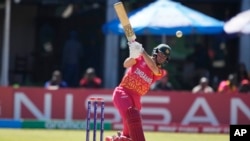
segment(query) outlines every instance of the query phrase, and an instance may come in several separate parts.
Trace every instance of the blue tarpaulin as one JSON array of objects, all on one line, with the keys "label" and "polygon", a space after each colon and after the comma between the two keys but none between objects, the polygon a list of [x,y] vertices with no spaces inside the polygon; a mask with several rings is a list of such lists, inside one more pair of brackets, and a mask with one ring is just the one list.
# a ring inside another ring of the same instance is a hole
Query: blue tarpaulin
[{"label": "blue tarpaulin", "polygon": [[[174,2],[169,0],[158,0],[152,3],[151,3],[146,6],[130,12],[128,13],[129,19],[134,30],[137,35],[175,35],[177,30],[181,30],[184,35],[195,34],[215,34],[222,33],[223,31],[224,22],[211,17],[204,14],[200,12],[187,7],[178,2]],[[124,34],[124,32],[118,18],[117,18],[103,25],[103,32],[106,34],[112,33],[115,34]]]}]

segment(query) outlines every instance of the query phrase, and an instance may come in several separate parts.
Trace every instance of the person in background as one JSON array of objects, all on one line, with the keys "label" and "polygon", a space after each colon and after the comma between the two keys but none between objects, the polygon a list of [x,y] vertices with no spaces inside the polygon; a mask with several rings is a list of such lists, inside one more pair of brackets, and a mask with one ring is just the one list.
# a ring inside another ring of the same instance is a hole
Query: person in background
[{"label": "person in background", "polygon": [[166,74],[166,75],[162,77],[162,78],[151,85],[150,89],[153,90],[173,90],[173,86],[172,85],[169,81],[168,74],[168,72],[164,70]]},{"label": "person in background", "polygon": [[244,63],[240,63],[238,67],[238,69],[236,73],[237,85],[241,85],[241,82],[246,79],[247,80],[249,81],[250,78],[249,78],[246,67]]},{"label": "person in background", "polygon": [[101,78],[97,77],[95,71],[95,69],[91,67],[87,68],[87,69],[82,78],[81,78],[79,83],[80,87],[89,88],[100,88],[101,86],[102,81]]},{"label": "person in background", "polygon": [[198,85],[197,85],[192,89],[192,93],[213,93],[214,91],[212,87],[210,85],[209,87],[208,79],[205,77],[201,77]]},{"label": "person in background", "polygon": [[[204,45],[203,45],[200,43],[196,43],[194,46],[194,50],[193,55],[190,56],[190,58],[194,63],[195,70],[194,71],[192,75],[193,75],[193,78],[192,78],[194,82],[198,82],[202,76],[209,76],[209,71],[211,67],[211,60],[209,56],[208,49],[208,47]],[[191,81],[190,79],[189,82]]]},{"label": "person in background", "polygon": [[123,67],[127,69],[127,70],[122,79],[119,85],[114,89],[113,94],[113,103],[115,107],[118,111],[121,117],[123,126],[122,132],[119,132],[118,136],[112,136],[105,137],[106,141],[119,141],[123,140],[124,141],[145,141],[144,130],[143,132],[141,115],[140,113],[142,105],[141,102],[141,97],[145,95],[150,90],[150,86],[156,81],[162,78],[166,74],[162,66],[168,62],[170,58],[171,49],[168,45],[164,44],[160,44],[153,49],[152,55],[149,55],[144,49],[140,43],[134,41],[128,43],[129,47],[129,57],[126,58],[123,63]]},{"label": "person in background", "polygon": [[74,30],[70,32],[70,36],[68,40],[66,40],[63,50],[62,55],[62,71],[64,75],[64,80],[68,82],[69,87],[77,87],[79,82],[79,78],[81,77],[80,72],[81,64],[83,60],[84,54],[83,46],[81,42],[78,39],[78,33]]},{"label": "person in background", "polygon": [[67,82],[63,80],[62,79],[62,75],[60,71],[59,70],[55,70],[54,72],[53,70],[52,76],[50,80],[46,81],[44,87],[47,89],[52,90],[56,90],[60,88],[64,88],[68,87]]},{"label": "person in background", "polygon": [[250,94],[250,81],[247,79],[243,79],[240,84],[239,87],[239,92],[242,93],[246,93]]},{"label": "person in background", "polygon": [[229,73],[228,78],[227,80],[222,80],[219,85],[218,88],[217,92],[218,91],[220,93],[225,93],[234,92],[238,92],[238,89],[236,83],[237,83],[236,80],[237,82],[235,75],[236,74],[230,74]]}]

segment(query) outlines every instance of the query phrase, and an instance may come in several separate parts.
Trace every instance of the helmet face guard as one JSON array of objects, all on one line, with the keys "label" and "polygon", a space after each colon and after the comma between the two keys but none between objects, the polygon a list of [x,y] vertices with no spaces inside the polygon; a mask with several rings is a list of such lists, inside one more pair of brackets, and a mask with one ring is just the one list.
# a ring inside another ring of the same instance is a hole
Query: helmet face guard
[{"label": "helmet face guard", "polygon": [[168,45],[164,44],[159,44],[158,46],[153,49],[152,56],[156,56],[157,58],[158,53],[161,52],[162,53],[167,57],[165,62],[160,65],[167,63],[168,63],[168,62],[170,59],[171,49]]}]

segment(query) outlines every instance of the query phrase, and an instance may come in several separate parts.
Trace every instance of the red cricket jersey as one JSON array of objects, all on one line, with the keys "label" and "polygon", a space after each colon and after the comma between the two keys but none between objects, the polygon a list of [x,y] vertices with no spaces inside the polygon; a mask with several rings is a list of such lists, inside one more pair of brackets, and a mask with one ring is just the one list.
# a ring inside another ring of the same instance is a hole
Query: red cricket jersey
[{"label": "red cricket jersey", "polygon": [[162,70],[164,69],[160,69],[160,73],[156,75],[151,70],[147,65],[142,56],[136,58],[136,64],[129,68],[128,69],[121,82],[119,86],[122,87],[126,88],[140,95],[145,95],[149,90],[152,83],[164,76],[164,72],[166,72]]}]

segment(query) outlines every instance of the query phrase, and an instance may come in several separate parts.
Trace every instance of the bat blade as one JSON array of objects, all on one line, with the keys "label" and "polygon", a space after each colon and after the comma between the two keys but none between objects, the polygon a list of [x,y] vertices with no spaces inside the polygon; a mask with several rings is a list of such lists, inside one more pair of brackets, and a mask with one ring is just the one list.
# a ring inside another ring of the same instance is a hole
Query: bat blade
[{"label": "bat blade", "polygon": [[125,35],[128,41],[130,42],[135,41],[136,37],[136,36],[132,27],[128,18],[127,13],[122,2],[118,2],[114,4],[114,8],[121,24],[125,33]]}]

